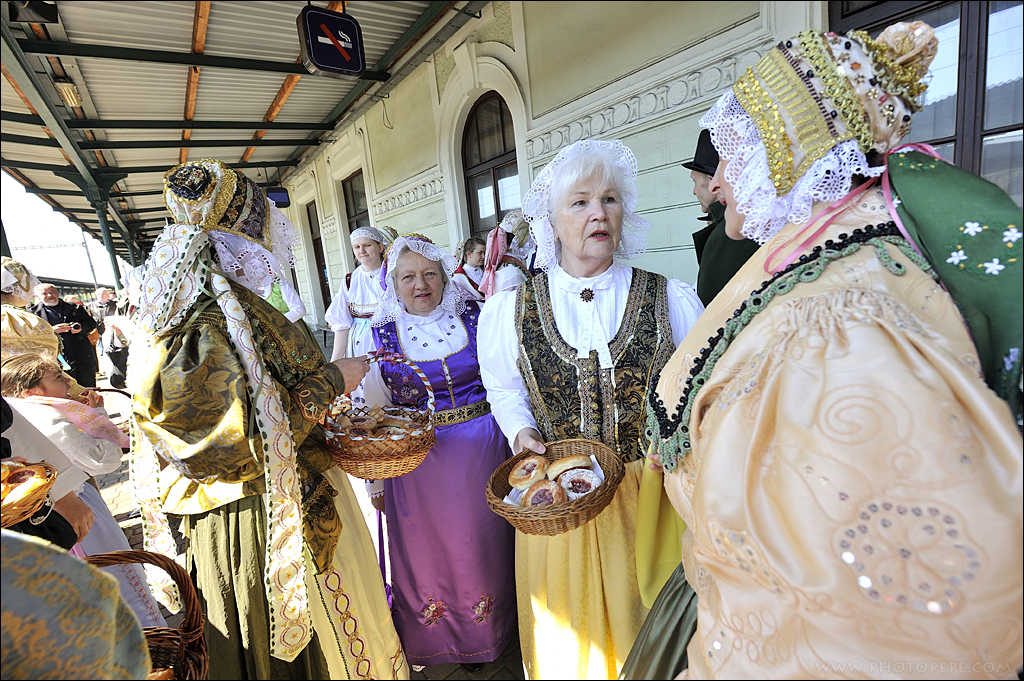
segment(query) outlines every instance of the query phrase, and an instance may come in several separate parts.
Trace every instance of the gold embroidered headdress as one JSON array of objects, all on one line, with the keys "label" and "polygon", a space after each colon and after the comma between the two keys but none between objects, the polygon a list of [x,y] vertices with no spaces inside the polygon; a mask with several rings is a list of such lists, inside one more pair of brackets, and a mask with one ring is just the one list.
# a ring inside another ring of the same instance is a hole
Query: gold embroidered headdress
[{"label": "gold embroidered headdress", "polygon": [[[930,26],[918,22],[894,24],[875,39],[860,31],[845,36],[808,30],[780,43],[741,75],[732,88],[700,122],[709,130],[721,158],[729,161],[726,178],[738,193],[738,210],[746,216],[743,233],[761,243],[786,223],[808,219],[811,201],[833,200],[849,191],[849,179],[855,174],[873,176],[882,170],[870,167],[865,156],[870,150],[885,152],[897,145],[910,129],[911,114],[921,108],[920,98],[927,86],[922,80],[937,50],[937,40]],[[749,165],[761,145],[765,152],[768,178],[757,177]],[[804,191],[791,195],[802,183]]]}]

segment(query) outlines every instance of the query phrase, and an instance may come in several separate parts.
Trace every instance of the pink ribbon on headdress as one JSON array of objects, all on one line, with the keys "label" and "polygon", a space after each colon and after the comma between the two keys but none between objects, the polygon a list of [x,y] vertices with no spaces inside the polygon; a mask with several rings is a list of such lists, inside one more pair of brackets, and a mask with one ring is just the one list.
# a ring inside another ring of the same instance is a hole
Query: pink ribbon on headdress
[{"label": "pink ribbon on headdress", "polygon": [[106,416],[94,408],[74,400],[69,399],[48,397],[35,395],[25,398],[29,401],[50,406],[57,410],[77,428],[91,437],[110,441],[123,449],[130,446],[129,437],[122,431]]},{"label": "pink ribbon on headdress", "polygon": [[[879,178],[875,177],[862,184],[831,204],[815,216],[794,235],[794,240],[808,230],[823,216],[834,210],[839,209],[811,234],[791,253],[778,265],[770,266],[776,257],[790,242],[785,243],[774,249],[764,263],[764,270],[770,274],[776,274],[784,270],[808,251],[811,245],[849,206],[845,205],[878,183]],[[881,184],[888,213],[903,237],[910,243],[917,253],[923,255],[920,249],[909,234],[898,215],[892,194],[887,164],[881,178]],[[909,149],[920,152],[947,163],[930,145],[922,143],[902,144],[886,153],[886,158],[897,151]]]},{"label": "pink ribbon on headdress", "polygon": [[507,251],[508,243],[506,232],[500,227],[496,227],[488,233],[485,260],[485,272],[478,288],[488,300],[495,292],[496,271]]}]

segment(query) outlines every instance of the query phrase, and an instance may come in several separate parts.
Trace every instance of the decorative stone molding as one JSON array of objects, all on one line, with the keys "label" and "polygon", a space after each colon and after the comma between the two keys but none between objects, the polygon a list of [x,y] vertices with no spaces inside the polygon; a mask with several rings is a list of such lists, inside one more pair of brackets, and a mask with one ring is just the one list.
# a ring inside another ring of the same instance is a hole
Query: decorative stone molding
[{"label": "decorative stone molding", "polygon": [[375,217],[383,216],[393,211],[411,206],[419,202],[444,194],[444,183],[441,175],[436,175],[410,188],[405,189],[372,202],[372,212]]},{"label": "decorative stone molding", "polygon": [[338,224],[334,215],[330,215],[323,219],[320,225],[320,232],[322,236],[330,236],[336,234],[338,230]]},{"label": "decorative stone molding", "polygon": [[531,160],[553,154],[566,145],[587,137],[606,138],[617,136],[621,130],[672,112],[711,102],[732,86],[739,74],[759,60],[775,44],[772,40],[701,68],[668,78],[637,91],[623,95],[613,102],[595,109],[568,122],[539,133],[531,132],[526,144],[526,158]]}]

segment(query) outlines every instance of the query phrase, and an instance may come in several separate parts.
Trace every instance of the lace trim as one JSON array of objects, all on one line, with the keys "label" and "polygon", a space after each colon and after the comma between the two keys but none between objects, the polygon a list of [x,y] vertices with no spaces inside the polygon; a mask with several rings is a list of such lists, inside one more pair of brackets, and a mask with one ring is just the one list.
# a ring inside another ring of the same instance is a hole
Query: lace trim
[{"label": "lace trim", "polygon": [[699,391],[710,378],[717,362],[732,342],[775,297],[789,293],[797,284],[816,280],[831,262],[850,256],[866,244],[873,246],[880,262],[896,276],[905,274],[906,268],[890,256],[886,247],[887,243],[893,244],[916,265],[938,281],[937,275],[926,260],[916,253],[911,244],[902,237],[894,222],[854,230],[852,235],[839,234],[839,243],[829,240],[763,283],[733,314],[701,350],[692,368],[674,414],[670,417],[656,390],[660,375],[653,382],[648,401],[648,427],[646,433],[648,440],[661,439],[658,448],[665,471],[673,472],[680,460],[691,452],[690,429],[691,408]]},{"label": "lace trim", "polygon": [[380,303],[371,320],[371,326],[380,327],[399,320],[405,309],[404,305],[398,297],[392,278],[388,273],[394,273],[398,257],[405,247],[435,262],[440,262],[448,280],[443,293],[442,300],[437,309],[447,311],[460,317],[465,311],[468,294],[454,282],[453,277],[458,265],[452,256],[434,244],[427,241],[400,236],[388,250],[386,267],[383,271],[381,284],[384,288]]},{"label": "lace trim", "polygon": [[622,203],[624,208],[621,238],[615,257],[622,259],[634,259],[644,255],[647,247],[647,233],[653,224],[634,213],[638,200],[638,194],[635,183],[638,172],[637,160],[633,152],[620,141],[581,140],[562,149],[554,159],[545,166],[535,179],[522,202],[523,217],[530,223],[531,232],[536,242],[536,252],[535,267],[546,270],[550,269],[560,261],[560,247],[556,242],[550,218],[551,187],[562,166],[572,158],[582,153],[610,150],[615,158],[614,163],[620,172],[623,183]]},{"label": "lace trim", "polygon": [[789,223],[797,224],[809,222],[814,202],[832,202],[849,193],[854,175],[872,177],[880,175],[885,166],[871,167],[856,140],[848,140],[835,146],[813,164],[795,183],[789,192],[779,196],[771,179],[767,153],[756,126],[732,92],[728,92],[700,119],[700,125],[710,130],[714,146],[722,158],[729,161],[725,171],[725,180],[732,186],[737,211],[745,216],[741,233],[761,245]]}]

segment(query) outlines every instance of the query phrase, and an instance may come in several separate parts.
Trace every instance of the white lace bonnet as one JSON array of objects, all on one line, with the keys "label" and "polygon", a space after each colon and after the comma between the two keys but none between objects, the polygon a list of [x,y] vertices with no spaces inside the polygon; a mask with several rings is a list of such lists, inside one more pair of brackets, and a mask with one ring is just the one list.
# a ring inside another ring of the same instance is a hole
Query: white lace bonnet
[{"label": "white lace bonnet", "polygon": [[407,249],[417,253],[430,260],[440,263],[446,279],[442,300],[438,307],[460,316],[466,309],[466,294],[452,279],[458,264],[452,255],[423,237],[399,236],[388,250],[387,259],[381,274],[381,283],[384,290],[380,303],[371,321],[372,326],[381,327],[400,318],[405,308],[397,294],[394,276],[398,258]]},{"label": "white lace bonnet", "polygon": [[883,153],[894,148],[909,131],[912,112],[920,109],[919,98],[927,86],[921,81],[938,49],[933,29],[921,22],[891,25],[877,40],[860,31],[845,36],[808,30],[782,42],[739,77],[733,87],[700,119],[700,125],[710,130],[714,146],[722,159],[729,160],[724,176],[733,189],[738,212],[744,214],[743,235],[762,244],[787,224],[808,222],[814,202],[831,202],[848,194],[854,174],[872,178],[884,172],[884,166],[871,167],[866,156],[871,149]]},{"label": "white lace bonnet", "polygon": [[367,238],[389,247],[395,238],[385,232],[386,227],[379,230],[373,227],[360,227],[351,232],[350,237],[350,242],[354,242],[358,238]]},{"label": "white lace bonnet", "polygon": [[586,139],[574,143],[564,148],[539,173],[523,199],[522,210],[524,218],[530,223],[531,232],[537,244],[535,266],[547,270],[557,264],[560,258],[560,247],[556,242],[550,217],[553,206],[552,186],[559,175],[572,160],[583,154],[608,154],[619,175],[619,187],[623,209],[623,219],[621,239],[615,256],[624,259],[633,259],[645,254],[647,245],[647,232],[653,224],[634,213],[638,199],[635,181],[638,173],[637,160],[631,150],[618,140],[592,140]]}]

